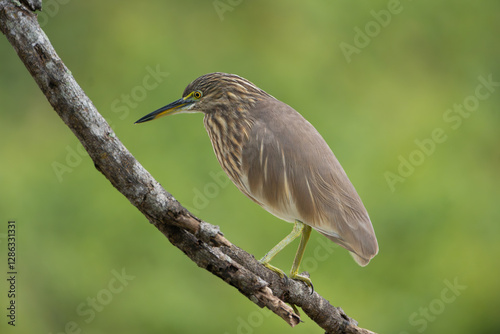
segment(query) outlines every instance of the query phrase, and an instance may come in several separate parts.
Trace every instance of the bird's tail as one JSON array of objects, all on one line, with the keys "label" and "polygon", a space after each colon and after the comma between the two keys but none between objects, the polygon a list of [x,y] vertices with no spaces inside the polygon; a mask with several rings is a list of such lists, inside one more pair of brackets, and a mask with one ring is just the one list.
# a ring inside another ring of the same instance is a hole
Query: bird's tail
[{"label": "bird's tail", "polygon": [[371,259],[368,259],[360,257],[360,256],[353,252],[350,252],[350,253],[354,259],[360,266],[365,267],[369,263]]}]

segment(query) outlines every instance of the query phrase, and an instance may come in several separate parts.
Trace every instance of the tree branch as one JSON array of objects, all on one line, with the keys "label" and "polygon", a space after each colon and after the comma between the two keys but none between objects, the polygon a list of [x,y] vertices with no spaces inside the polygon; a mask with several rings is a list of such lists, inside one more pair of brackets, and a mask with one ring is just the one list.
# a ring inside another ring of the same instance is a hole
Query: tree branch
[{"label": "tree branch", "polygon": [[373,333],[367,330],[357,327],[357,322],[346,315],[341,308],[334,307],[316,292],[312,294],[304,284],[291,280],[285,282],[277,275],[263,266],[251,255],[229,242],[220,232],[217,226],[211,225],[195,217],[188,211],[150,175],[122,144],[106,121],[99,113],[56,53],[44,32],[40,28],[33,10],[40,9],[40,0],[25,0],[21,2],[10,0],[0,0],[0,29],[9,41],[54,109],[83,145],[99,171],[138,209],[168,238],[170,242],[181,250],[200,267],[209,271],[237,289],[244,295],[260,307],[266,307],[279,316],[293,327],[300,322],[300,318],[287,303],[301,307],[307,315],[328,333]]}]

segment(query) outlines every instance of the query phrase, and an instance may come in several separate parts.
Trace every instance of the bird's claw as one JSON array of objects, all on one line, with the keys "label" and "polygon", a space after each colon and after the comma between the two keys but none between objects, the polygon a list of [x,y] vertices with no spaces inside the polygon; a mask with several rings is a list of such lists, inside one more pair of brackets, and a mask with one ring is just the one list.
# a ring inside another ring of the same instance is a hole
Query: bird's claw
[{"label": "bird's claw", "polygon": [[284,279],[285,282],[287,282],[288,278],[284,271],[261,260],[259,262],[267,268],[276,273],[280,276],[281,279]]},{"label": "bird's claw", "polygon": [[259,262],[267,268],[276,273],[279,275],[281,279],[283,279],[285,284],[288,284],[288,280],[291,279],[300,281],[304,282],[307,286],[311,288],[311,296],[314,292],[314,287],[311,280],[308,276],[309,276],[307,272],[306,272],[299,274],[296,272],[291,272],[289,277],[286,275],[284,271],[261,260]]},{"label": "bird's claw", "polygon": [[296,280],[298,280],[304,282],[307,286],[311,288],[311,296],[314,292],[314,287],[310,278],[307,276],[296,273],[290,273],[290,278]]}]

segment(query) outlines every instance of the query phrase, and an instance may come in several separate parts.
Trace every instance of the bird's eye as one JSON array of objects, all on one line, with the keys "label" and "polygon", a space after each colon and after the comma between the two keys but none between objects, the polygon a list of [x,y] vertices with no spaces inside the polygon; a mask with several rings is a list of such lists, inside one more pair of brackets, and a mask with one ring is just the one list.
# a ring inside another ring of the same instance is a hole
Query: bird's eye
[{"label": "bird's eye", "polygon": [[201,91],[194,91],[193,93],[193,97],[197,99],[201,98],[203,95]]}]

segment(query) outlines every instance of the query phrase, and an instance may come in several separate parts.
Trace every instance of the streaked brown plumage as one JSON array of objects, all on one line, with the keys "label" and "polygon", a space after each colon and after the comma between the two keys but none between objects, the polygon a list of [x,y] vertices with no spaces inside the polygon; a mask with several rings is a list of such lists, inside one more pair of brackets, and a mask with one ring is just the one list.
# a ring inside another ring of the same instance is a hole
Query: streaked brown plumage
[{"label": "streaked brown plumage", "polygon": [[[332,151],[314,127],[294,109],[263,91],[247,80],[232,74],[212,73],[201,76],[189,84],[185,90],[182,98],[140,119],[137,123],[148,121],[168,114],[180,112],[204,112],[204,123],[219,163],[232,181],[244,194],[274,215],[288,222],[299,221],[311,227],[351,252],[357,263],[364,266],[378,253],[378,247],[372,224],[360,198]],[[270,254],[265,264],[276,254]],[[307,241],[307,234],[303,247]]]}]

